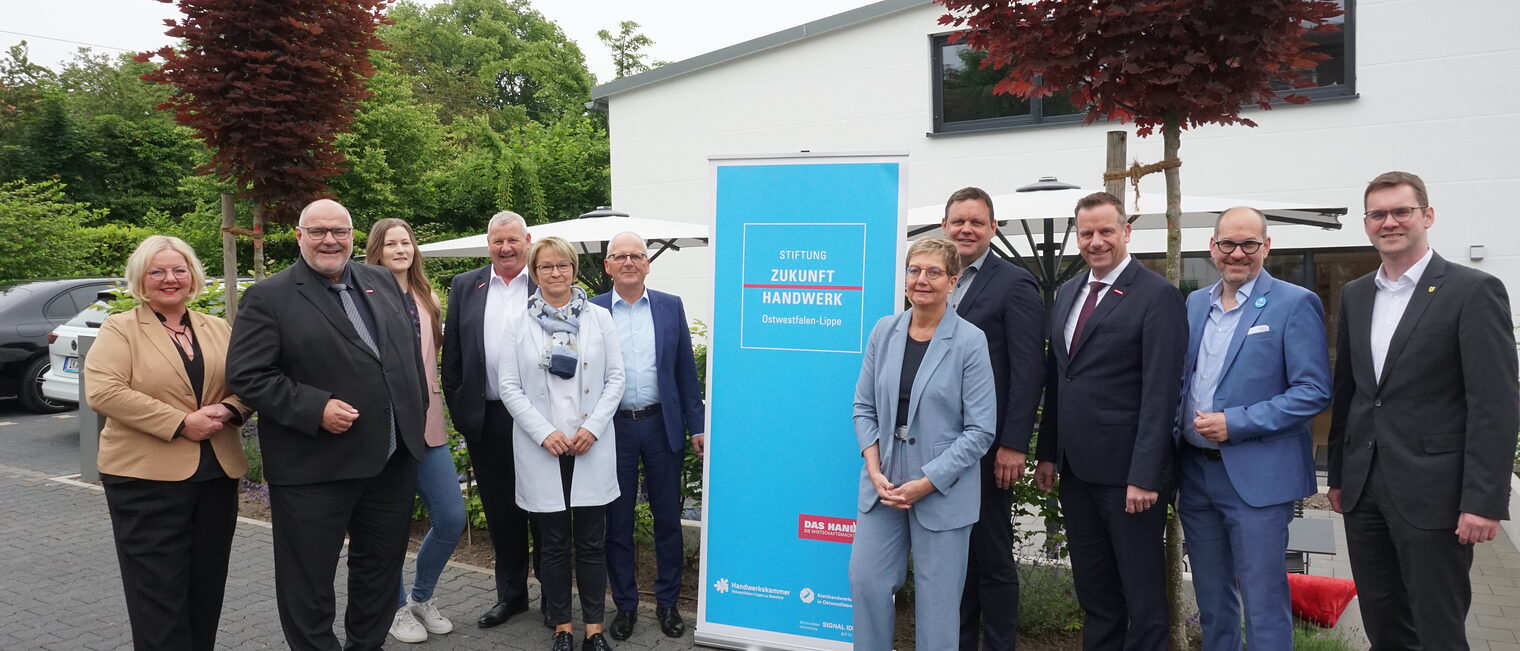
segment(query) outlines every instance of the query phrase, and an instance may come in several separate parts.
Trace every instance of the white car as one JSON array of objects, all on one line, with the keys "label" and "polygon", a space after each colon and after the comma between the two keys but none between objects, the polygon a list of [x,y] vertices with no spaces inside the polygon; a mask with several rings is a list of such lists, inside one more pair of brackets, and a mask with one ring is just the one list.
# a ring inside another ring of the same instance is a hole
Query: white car
[{"label": "white car", "polygon": [[97,301],[63,324],[54,329],[48,336],[51,368],[43,377],[41,391],[44,396],[51,400],[77,404],[79,400],[79,377],[82,370],[78,339],[80,335],[97,335],[101,325],[110,312],[106,302]]}]

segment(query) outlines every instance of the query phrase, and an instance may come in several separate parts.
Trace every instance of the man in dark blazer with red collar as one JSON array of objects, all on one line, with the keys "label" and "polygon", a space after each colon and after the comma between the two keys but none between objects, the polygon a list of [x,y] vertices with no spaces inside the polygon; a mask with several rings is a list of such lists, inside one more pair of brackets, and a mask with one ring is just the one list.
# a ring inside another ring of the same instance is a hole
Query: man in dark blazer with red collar
[{"label": "man in dark blazer with red collar", "polygon": [[1184,298],[1176,288],[1127,254],[1130,227],[1117,197],[1101,191],[1080,199],[1076,209],[1076,233],[1081,255],[1092,270],[1065,283],[1057,293],[1052,309],[1045,402],[1037,449],[1036,485],[1051,491],[1059,468],[1061,503],[1079,602],[1084,611],[1083,650],[1161,651],[1167,647],[1168,622],[1163,543],[1167,497],[1174,482],[1175,447],[1172,432],[1179,400],[1188,333]]},{"label": "man in dark blazer with red collar", "polygon": [[985,334],[993,372],[997,405],[997,423],[992,442],[981,461],[981,487],[980,518],[971,531],[965,586],[961,601],[960,650],[1013,651],[1017,642],[1019,587],[1017,569],[1012,553],[1013,538],[1011,521],[1012,485],[1022,477],[1045,375],[1044,308],[1037,282],[1029,271],[1010,263],[991,251],[990,245],[997,228],[990,196],[980,188],[966,187],[950,195],[941,225],[944,235],[955,244],[964,269],[950,299],[950,307]]},{"label": "man in dark blazer with red collar", "polygon": [[515,470],[512,443],[512,418],[498,396],[497,354],[510,343],[503,340],[506,326],[526,311],[528,297],[535,291],[525,267],[531,236],[522,217],[509,210],[492,216],[486,235],[492,263],[453,277],[445,323],[440,379],[452,421],[466,441],[496,557],[496,601],[476,622],[482,629],[496,626],[528,608],[527,580],[530,561],[529,538],[533,521],[515,501]]},{"label": "man in dark blazer with red collar", "polygon": [[426,448],[423,433],[428,390],[422,368],[420,342],[393,276],[380,267],[350,263],[353,232],[349,211],[333,200],[318,200],[302,210],[297,234],[301,257],[292,266],[248,288],[237,316],[227,357],[228,385],[246,404],[258,410],[263,469],[270,488],[277,605],[286,641],[291,649],[332,651],[340,648],[332,627],[335,611],[334,578],[344,539],[348,537],[348,607],[344,618],[348,649],[377,649],[383,645],[398,597],[397,578],[404,562],[415,487],[416,465]]},{"label": "man in dark blazer with red collar", "polygon": [[1520,412],[1515,341],[1507,292],[1497,277],[1446,261],[1429,247],[1427,231],[1436,220],[1422,179],[1407,172],[1387,172],[1371,181],[1364,192],[1364,228],[1382,261],[1379,269],[1346,285],[1341,296],[1329,448],[1329,497],[1333,509],[1344,514],[1348,551],[1368,639],[1373,649],[1468,649],[1464,621],[1471,602],[1470,572],[1475,544],[1491,541],[1508,515],[1508,497]]},{"label": "man in dark blazer with red collar", "polygon": [[652,514],[656,565],[655,585],[656,619],[664,635],[681,638],[686,628],[677,608],[684,558],[681,524],[682,501],[680,484],[688,435],[697,454],[702,454],[705,437],[704,409],[683,302],[678,296],[646,288],[645,279],[650,271],[644,238],[626,231],[611,238],[604,266],[615,288],[590,300],[610,311],[619,335],[625,371],[624,395],[614,418],[617,448],[617,473],[620,493],[607,512],[607,567],[617,613],[609,630],[614,639],[625,640],[632,636],[640,594],[635,575],[633,528],[640,466]]}]

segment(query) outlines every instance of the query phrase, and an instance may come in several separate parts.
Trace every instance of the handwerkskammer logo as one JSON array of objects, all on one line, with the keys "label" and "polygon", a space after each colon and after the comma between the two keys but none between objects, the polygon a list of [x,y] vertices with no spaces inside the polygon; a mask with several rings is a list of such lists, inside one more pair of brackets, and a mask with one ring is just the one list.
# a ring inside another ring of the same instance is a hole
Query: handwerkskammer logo
[{"label": "handwerkskammer logo", "polygon": [[728,579],[724,578],[719,578],[714,585],[714,589],[721,594],[725,594],[729,592],[730,586]]}]

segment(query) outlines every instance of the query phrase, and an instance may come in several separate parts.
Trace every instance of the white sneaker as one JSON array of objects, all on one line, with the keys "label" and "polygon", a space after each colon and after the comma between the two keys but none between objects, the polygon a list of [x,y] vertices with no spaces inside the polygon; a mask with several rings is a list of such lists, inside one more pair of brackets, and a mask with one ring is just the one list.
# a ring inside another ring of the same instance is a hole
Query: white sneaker
[{"label": "white sneaker", "polygon": [[397,610],[394,619],[389,631],[390,635],[400,642],[407,643],[419,643],[427,641],[428,633],[413,615],[412,609],[408,606],[403,606]]},{"label": "white sneaker", "polygon": [[454,629],[451,621],[440,613],[434,604],[434,598],[424,602],[415,602],[409,594],[407,600],[407,606],[411,611],[414,617],[428,633],[441,635],[449,633]]}]

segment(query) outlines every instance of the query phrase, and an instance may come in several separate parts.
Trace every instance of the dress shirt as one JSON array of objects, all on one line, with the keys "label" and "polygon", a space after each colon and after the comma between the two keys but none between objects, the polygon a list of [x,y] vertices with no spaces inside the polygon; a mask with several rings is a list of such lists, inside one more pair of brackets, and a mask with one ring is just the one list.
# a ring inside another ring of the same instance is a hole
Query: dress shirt
[{"label": "dress shirt", "polygon": [[1128,257],[1102,278],[1095,277],[1090,269],[1086,282],[1079,287],[1074,304],[1075,308],[1071,310],[1063,330],[1064,339],[1067,346],[1067,351],[1071,349],[1073,336],[1080,313],[1080,307],[1084,302],[1090,290],[1090,283],[1095,281],[1104,283],[1104,288],[1099,296],[1095,306],[1101,303],[1111,288],[1113,283],[1132,261],[1133,257]]},{"label": "dress shirt", "polygon": [[[1235,293],[1236,305],[1227,311],[1224,307],[1222,299],[1223,281],[1217,282],[1211,290],[1211,301],[1191,379],[1190,403],[1193,409],[1207,413],[1214,412],[1213,404],[1224,368],[1225,358],[1258,276],[1240,287]],[[1184,436],[1189,444],[1204,448],[1219,448],[1218,444],[1204,437],[1194,429],[1193,413],[1184,414]]]},{"label": "dress shirt", "polygon": [[526,264],[512,279],[505,279],[498,275],[493,265],[488,283],[483,326],[483,341],[487,379],[485,390],[487,399],[499,400],[499,384],[498,363],[502,342],[507,339],[505,330],[519,319],[526,311],[528,296],[528,277]]},{"label": "dress shirt", "polygon": [[646,288],[642,295],[631,304],[615,293],[611,305],[611,314],[618,333],[625,374],[624,390],[619,409],[642,409],[660,402],[658,383],[654,328],[649,294]]},{"label": "dress shirt", "polygon": [[1418,282],[1433,256],[1433,249],[1427,248],[1425,255],[1396,280],[1387,278],[1385,266],[1380,266],[1373,279],[1377,289],[1374,299],[1370,332],[1370,345],[1375,375],[1381,381],[1385,361],[1394,331],[1402,317]]},{"label": "dress shirt", "polygon": [[949,303],[949,309],[953,311],[958,309],[959,304],[966,294],[975,278],[976,274],[985,263],[990,251],[990,246],[980,257],[961,271],[958,282],[952,292]]}]

